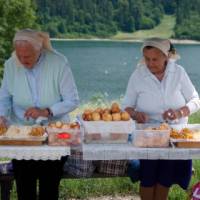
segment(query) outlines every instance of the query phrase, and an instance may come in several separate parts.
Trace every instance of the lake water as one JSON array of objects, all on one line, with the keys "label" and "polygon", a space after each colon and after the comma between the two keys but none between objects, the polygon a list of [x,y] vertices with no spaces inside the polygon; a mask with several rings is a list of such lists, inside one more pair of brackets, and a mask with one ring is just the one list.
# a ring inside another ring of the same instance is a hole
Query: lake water
[{"label": "lake water", "polygon": [[[141,43],[127,42],[96,41],[95,41],[53,41],[53,47],[65,55],[68,59],[76,82],[80,98],[82,102],[86,102],[90,100],[96,96],[102,95],[109,100],[113,100],[118,99],[124,95],[129,78],[136,66],[141,57],[140,46],[141,48]],[[198,92],[200,93],[200,45],[194,44],[177,44],[175,46],[178,52],[181,56],[181,59],[177,62],[185,68],[189,75]]]}]

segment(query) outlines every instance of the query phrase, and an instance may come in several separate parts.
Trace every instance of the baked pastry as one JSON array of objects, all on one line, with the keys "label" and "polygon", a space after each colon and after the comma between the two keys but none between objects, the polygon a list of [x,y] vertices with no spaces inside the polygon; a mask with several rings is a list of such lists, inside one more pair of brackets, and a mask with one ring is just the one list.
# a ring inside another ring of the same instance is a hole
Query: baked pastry
[{"label": "baked pastry", "polygon": [[12,125],[8,128],[8,129],[6,133],[5,132],[5,136],[12,138],[17,138],[28,137],[30,135],[32,128],[31,126],[18,126],[20,127]]},{"label": "baked pastry", "polygon": [[56,124],[56,128],[61,128],[63,124],[62,123],[61,121],[57,121]]},{"label": "baked pastry", "polygon": [[71,127],[71,125],[66,123],[64,123],[61,128],[64,129],[70,129]]},{"label": "baked pastry", "polygon": [[119,113],[120,112],[120,108],[118,104],[119,103],[113,103],[111,106],[111,112],[114,113]]},{"label": "baked pastry", "polygon": [[40,126],[36,127],[33,127],[30,133],[31,136],[43,136],[45,132],[44,128]]},{"label": "baked pastry", "polygon": [[101,120],[101,116],[100,113],[97,112],[93,112],[92,115],[92,119],[93,121],[97,121]]},{"label": "baked pastry", "polygon": [[70,123],[70,128],[73,129],[80,129],[80,126],[78,122],[72,122],[74,123]]},{"label": "baked pastry", "polygon": [[82,116],[83,120],[87,121],[91,121],[92,119],[92,113],[93,111],[89,109],[85,110]]},{"label": "baked pastry", "polygon": [[121,116],[120,113],[113,113],[112,116],[112,120],[115,121],[120,121],[121,120]]},{"label": "baked pastry", "polygon": [[99,113],[101,115],[102,115],[104,110],[103,109],[99,107],[100,108],[97,108],[93,111]]},{"label": "baked pastry", "polygon": [[102,118],[102,120],[107,121],[112,121],[112,115],[108,113],[103,113]]},{"label": "baked pastry", "polygon": [[109,108],[105,108],[103,111],[103,113],[109,113],[110,115],[111,111]]},{"label": "baked pastry", "polygon": [[122,121],[126,121],[130,120],[130,116],[128,112],[125,111],[121,113],[121,119]]}]

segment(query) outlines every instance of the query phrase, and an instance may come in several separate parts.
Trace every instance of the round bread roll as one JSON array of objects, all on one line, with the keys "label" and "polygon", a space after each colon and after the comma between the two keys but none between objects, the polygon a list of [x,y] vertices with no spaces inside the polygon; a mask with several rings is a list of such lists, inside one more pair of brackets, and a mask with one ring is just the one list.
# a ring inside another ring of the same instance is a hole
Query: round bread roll
[{"label": "round bread roll", "polygon": [[56,124],[52,122],[47,125],[52,128],[56,128]]},{"label": "round bread roll", "polygon": [[80,129],[80,126],[78,122],[74,122],[70,124],[70,128],[73,129]]},{"label": "round bread roll", "polygon": [[61,121],[57,121],[55,125],[56,125],[56,128],[61,128],[62,126],[63,125]]},{"label": "round bread roll", "polygon": [[108,108],[105,108],[103,111],[103,113],[107,113],[110,114],[111,112],[112,111]]},{"label": "round bread roll", "polygon": [[121,113],[121,120],[126,121],[130,120],[130,116],[128,112],[125,111]]},{"label": "round bread roll", "polygon": [[84,113],[87,114],[89,113],[90,114],[94,111],[91,109],[85,109]]},{"label": "round bread roll", "polygon": [[64,129],[70,129],[70,127],[71,129],[70,124],[64,123],[66,124],[63,124],[61,128]]},{"label": "round bread roll", "polygon": [[120,113],[113,113],[112,116],[112,120],[115,121],[120,121],[121,120],[121,116]]},{"label": "round bread roll", "polygon": [[88,121],[92,121],[92,112],[94,112],[90,109],[86,109],[82,115],[83,120]]},{"label": "round bread roll", "polygon": [[118,104],[117,103],[113,103],[111,107],[111,112],[114,113],[119,113],[120,112],[120,108]]},{"label": "round bread roll", "polygon": [[161,125],[160,123],[159,130],[166,130],[170,129],[169,125],[166,123],[162,123]]},{"label": "round bread roll", "polygon": [[92,119],[93,121],[97,121],[101,120],[101,117],[99,113],[97,112],[93,112],[92,115]]},{"label": "round bread roll", "polygon": [[107,121],[112,121],[112,115],[108,113],[103,113],[102,118],[102,120]]},{"label": "round bread roll", "polygon": [[45,129],[43,127],[39,126],[37,127],[33,127],[30,133],[31,136],[43,136],[45,132]]},{"label": "round bread roll", "polygon": [[98,113],[101,114],[103,113],[103,109],[99,107],[100,108],[97,108],[93,111]]},{"label": "round bread roll", "polygon": [[85,115],[84,120],[87,121],[92,121],[92,113]]}]

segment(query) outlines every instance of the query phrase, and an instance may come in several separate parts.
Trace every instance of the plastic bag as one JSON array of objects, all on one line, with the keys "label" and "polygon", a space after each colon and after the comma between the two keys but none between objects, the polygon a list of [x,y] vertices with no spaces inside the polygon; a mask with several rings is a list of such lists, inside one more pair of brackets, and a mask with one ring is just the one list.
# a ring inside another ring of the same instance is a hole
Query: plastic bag
[{"label": "plastic bag", "polygon": [[194,200],[200,200],[200,182],[199,182],[195,184],[192,189],[191,198],[189,199]]}]

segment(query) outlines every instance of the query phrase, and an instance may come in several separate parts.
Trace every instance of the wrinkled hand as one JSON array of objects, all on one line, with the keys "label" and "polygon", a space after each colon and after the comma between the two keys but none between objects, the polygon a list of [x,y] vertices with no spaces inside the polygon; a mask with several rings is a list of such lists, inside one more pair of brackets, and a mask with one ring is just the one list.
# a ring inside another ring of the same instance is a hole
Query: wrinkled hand
[{"label": "wrinkled hand", "polygon": [[171,109],[169,109],[163,113],[163,119],[167,121],[170,120],[175,120],[180,118],[181,117],[179,111]]},{"label": "wrinkled hand", "polygon": [[24,116],[27,120],[31,119],[29,118],[36,119],[41,116],[42,117],[48,117],[48,111],[46,109],[42,109],[34,107],[30,107],[32,108],[28,108],[25,112]]},{"label": "wrinkled hand", "polygon": [[135,115],[135,117],[134,117],[137,122],[140,123],[145,123],[149,121],[149,116],[145,113],[141,112],[137,112],[136,110]]},{"label": "wrinkled hand", "polygon": [[7,120],[4,116],[0,116],[0,126],[5,127],[7,127]]}]

